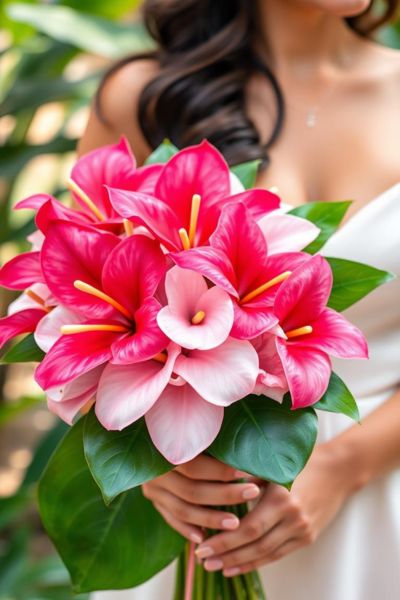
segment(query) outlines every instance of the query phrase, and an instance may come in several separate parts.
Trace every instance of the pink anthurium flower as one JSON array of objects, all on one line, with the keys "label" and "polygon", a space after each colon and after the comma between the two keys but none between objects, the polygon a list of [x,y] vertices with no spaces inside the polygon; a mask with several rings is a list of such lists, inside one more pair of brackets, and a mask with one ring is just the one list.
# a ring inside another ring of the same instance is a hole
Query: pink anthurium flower
[{"label": "pink anthurium flower", "polygon": [[167,272],[165,286],[168,303],[157,315],[157,320],[161,329],[171,340],[188,349],[198,349],[207,350],[220,345],[227,339],[232,328],[234,315],[232,302],[228,294],[218,287],[208,288],[206,281],[199,273],[175,266]]},{"label": "pink anthurium flower", "polygon": [[67,222],[57,222],[49,228],[42,251],[42,264],[44,275],[54,296],[67,308],[79,313],[84,319],[60,327],[63,335],[50,349],[36,372],[36,380],[44,390],[69,383],[94,368],[110,361],[120,364],[127,364],[146,360],[163,350],[167,345],[168,340],[157,325],[156,316],[162,305],[153,297],[165,273],[165,259],[157,243],[144,236],[132,236],[120,241],[116,236]]},{"label": "pink anthurium flower", "polygon": [[215,229],[223,206],[230,203],[245,202],[249,210],[256,219],[279,207],[280,201],[276,195],[265,190],[255,189],[231,195],[231,175],[227,164],[221,154],[206,141],[198,145],[186,148],[175,155],[165,164],[152,195],[143,193],[118,190],[110,187],[109,192],[111,202],[117,212],[126,218],[141,221],[168,250],[177,251],[207,244],[209,238]]},{"label": "pink anthurium flower", "polygon": [[171,257],[179,266],[199,272],[231,296],[234,306],[234,323],[231,336],[241,339],[251,339],[272,328],[277,324],[278,320],[272,309],[275,295],[280,285],[290,274],[293,269],[308,259],[308,255],[296,253],[277,254],[269,257],[266,241],[257,223],[243,204],[239,203],[226,206],[222,211],[217,228],[211,237],[209,247],[194,248],[184,252],[172,253]]},{"label": "pink anthurium flower", "polygon": [[276,211],[274,211],[258,220],[258,224],[263,233],[267,243],[269,255],[287,252],[297,252],[302,250],[318,237],[320,230],[316,225],[307,220],[293,215],[285,214],[281,214]]},{"label": "pink anthurium flower", "polygon": [[32,252],[26,252],[18,255],[3,265],[3,266],[0,270],[0,286],[10,289],[17,290],[23,290],[37,283],[44,282],[40,261],[40,251],[34,251]]},{"label": "pink anthurium flower", "polygon": [[307,263],[299,267],[279,288],[274,303],[274,311],[279,320],[280,335],[275,338],[276,347],[285,373],[292,399],[293,409],[312,405],[322,397],[327,388],[332,369],[329,355],[341,358],[368,358],[368,352],[366,340],[360,330],[335,311],[327,307],[332,285],[332,272],[328,263],[320,254],[309,259]]},{"label": "pink anthurium flower", "polygon": [[282,402],[284,394],[289,390],[283,366],[276,348],[275,335],[267,332],[250,341],[258,353],[259,361],[259,373],[254,391],[252,392],[258,395],[264,395],[277,401]]}]

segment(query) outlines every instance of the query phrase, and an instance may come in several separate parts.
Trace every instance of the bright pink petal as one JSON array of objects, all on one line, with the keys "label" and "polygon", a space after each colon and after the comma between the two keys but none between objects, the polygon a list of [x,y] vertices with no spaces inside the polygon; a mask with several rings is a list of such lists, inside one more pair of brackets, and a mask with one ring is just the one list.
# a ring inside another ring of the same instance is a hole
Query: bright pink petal
[{"label": "bright pink petal", "polygon": [[51,198],[40,207],[37,213],[35,221],[38,228],[42,233],[46,234],[48,229],[53,222],[58,220],[71,221],[78,224],[89,225],[93,223],[93,219],[91,219],[82,212],[65,206],[56,199]]},{"label": "bright pink petal", "polygon": [[[73,168],[71,173],[71,177],[89,197],[106,217],[113,216],[114,212],[110,203],[108,195],[104,185],[110,186],[122,189],[136,189],[133,184],[135,176],[136,164],[128,143],[125,138],[121,138],[120,142],[115,145],[109,145],[93,150],[79,159]],[[88,211],[87,205],[83,203],[79,197],[75,196],[76,201],[80,204],[84,212]]]},{"label": "bright pink petal", "polygon": [[75,280],[81,280],[101,290],[101,275],[103,266],[110,253],[120,242],[119,238],[112,234],[100,232],[94,229],[69,222],[56,222],[49,228],[42,250],[42,267],[46,282],[51,291],[60,302],[89,316],[96,317],[102,317],[114,311],[108,304],[94,296],[76,289],[73,284]]},{"label": "bright pink petal", "polygon": [[319,401],[327,389],[332,369],[328,355],[318,350],[303,347],[297,344],[287,344],[283,341],[277,338],[276,340],[277,350],[281,359],[288,383],[292,401],[292,405],[294,409],[309,406]]},{"label": "bright pink petal", "polygon": [[144,415],[153,405],[157,401],[168,382],[173,370],[175,360],[180,351],[178,346],[171,344],[168,349],[167,363],[163,364],[154,360],[150,360],[142,363],[123,366],[111,364],[107,365],[100,380],[97,395],[95,408],[97,417],[104,427],[109,430],[120,430],[126,427]]},{"label": "bright pink petal", "polygon": [[36,343],[46,354],[61,336],[61,326],[66,325],[82,323],[84,319],[81,315],[63,306],[59,306],[45,315],[41,320],[36,329],[34,335]]},{"label": "bright pink petal", "polygon": [[24,199],[20,201],[16,204],[14,208],[15,210],[26,209],[37,210],[44,204],[50,200],[58,201],[54,197],[48,194],[35,194]]},{"label": "bright pink petal", "polygon": [[102,276],[102,284],[104,291],[120,303],[134,315],[136,311],[148,296],[153,296],[166,271],[166,261],[158,242],[142,235],[133,235],[120,242],[110,254],[104,265]]},{"label": "bright pink petal", "polygon": [[60,386],[53,388],[47,390],[47,397],[53,401],[59,403],[69,402],[85,396],[86,399],[90,399],[95,393],[99,383],[99,380],[104,369],[104,365],[101,365],[80,376],[63,386]]},{"label": "bright pink petal", "polygon": [[[187,349],[200,349],[207,350],[220,345],[226,340],[231,330],[233,322],[233,309],[232,302],[228,294],[219,288],[215,287],[208,289],[202,276],[190,271],[176,267],[167,273],[167,280],[170,290],[172,286],[171,280],[174,276],[176,284],[175,293],[175,301],[170,300],[170,304],[162,309],[157,316],[157,320],[161,328],[170,339]],[[205,317],[201,323],[193,325],[190,319],[200,311],[204,311]],[[174,296],[167,292],[169,300]],[[168,280],[169,273],[173,275]],[[197,281],[200,285],[196,286]],[[192,293],[196,290],[197,294]]]},{"label": "bright pink petal", "polygon": [[89,332],[67,335],[63,335],[53,346],[35,372],[35,378],[38,384],[45,390],[58,386],[62,386],[79,376],[110,360],[111,356],[111,346],[113,342],[118,334],[111,332],[97,331],[99,332]]},{"label": "bright pink petal", "polygon": [[257,222],[263,233],[267,243],[269,254],[274,254],[288,252],[297,252],[304,248],[318,237],[320,230],[316,225],[305,219],[291,215],[270,213]]},{"label": "bright pink petal", "polygon": [[43,275],[40,263],[40,252],[36,251],[32,252],[21,253],[3,265],[3,266],[0,270],[0,286],[10,289],[17,290],[22,290],[39,282],[43,282]]},{"label": "bright pink petal", "polygon": [[220,406],[227,406],[252,392],[258,375],[258,356],[250,342],[229,338],[222,345],[211,350],[191,350],[187,356],[181,354],[177,359],[174,371],[184,379],[207,401]]},{"label": "bright pink petal", "polygon": [[110,199],[114,208],[122,217],[138,221],[146,226],[153,234],[158,239],[165,245],[168,250],[182,250],[182,243],[179,236],[179,230],[182,225],[173,211],[168,207],[166,203],[150,195],[140,192],[133,192],[120,190],[112,188],[108,188]]},{"label": "bright pink petal", "polygon": [[0,348],[9,340],[20,334],[34,331],[37,324],[43,317],[46,313],[42,310],[33,308],[31,309],[26,309],[0,319]]},{"label": "bright pink petal", "polygon": [[137,169],[132,179],[132,186],[134,187],[128,189],[136,190],[145,193],[154,195],[154,191],[158,180],[161,173],[164,167],[164,164],[154,164],[152,165],[148,165]]},{"label": "bright pink petal", "polygon": [[255,308],[250,305],[241,305],[234,301],[234,323],[232,329],[231,336],[240,339],[252,339],[266,331],[271,330],[278,322],[278,318],[274,314],[271,308],[257,307]]},{"label": "bright pink petal", "polygon": [[288,390],[288,386],[284,370],[276,346],[275,336],[268,333],[266,333],[251,341],[258,354],[260,366],[260,370],[256,386],[254,393],[264,395],[280,402],[282,401],[284,395]]},{"label": "bright pink petal", "polygon": [[296,338],[302,346],[316,348],[333,356],[341,358],[368,358],[368,348],[366,340],[362,332],[342,315],[331,309],[325,309],[318,318],[317,320],[312,322],[313,333]]},{"label": "bright pink petal", "polygon": [[180,387],[168,386],[163,393],[160,398],[146,415],[146,423],[151,437],[154,444],[171,464],[181,464],[194,458],[210,446],[216,437],[222,424],[224,411],[222,407],[213,405],[206,401],[187,384]]},{"label": "bright pink petal", "polygon": [[[164,167],[157,184],[154,196],[163,200],[177,216],[182,227],[189,228],[191,205],[193,195],[198,193],[201,197],[201,202],[197,228],[198,236],[201,236],[201,232],[209,217],[209,212],[220,200],[230,194],[230,177],[228,165],[219,151],[205,140],[201,144],[185,148],[173,156]],[[196,245],[201,241],[196,239]]]},{"label": "bright pink petal", "polygon": [[190,269],[202,274],[209,279],[216,285],[231,295],[238,297],[238,293],[236,290],[236,276],[228,258],[222,251],[209,247],[200,247],[177,253],[169,254],[175,263],[184,269]]},{"label": "bright pink petal", "polygon": [[161,307],[158,301],[153,298],[149,298],[140,308],[135,314],[135,332],[131,335],[122,337],[116,340],[112,346],[112,363],[123,365],[144,361],[149,359],[165,349],[168,343],[168,339],[158,326],[157,319],[157,315]]},{"label": "bright pink petal", "polygon": [[253,219],[257,221],[272,211],[278,209],[280,206],[280,199],[276,194],[264,189],[259,189],[255,189],[247,190],[236,194],[228,198],[227,202],[233,202],[234,204],[243,203]]},{"label": "bright pink petal", "polygon": [[326,306],[331,291],[333,278],[331,269],[328,262],[321,255],[315,255],[308,260],[305,264],[296,269],[288,279],[281,284],[275,298],[274,311],[278,317],[283,328],[286,331],[311,324],[319,316]]}]

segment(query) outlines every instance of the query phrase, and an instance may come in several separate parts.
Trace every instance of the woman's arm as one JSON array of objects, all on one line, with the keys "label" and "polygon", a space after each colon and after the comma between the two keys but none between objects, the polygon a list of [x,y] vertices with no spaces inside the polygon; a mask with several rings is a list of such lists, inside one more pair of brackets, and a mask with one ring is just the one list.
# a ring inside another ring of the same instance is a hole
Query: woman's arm
[{"label": "woman's arm", "polygon": [[[211,570],[223,569],[227,576],[251,570],[259,566],[276,560],[301,547],[312,543],[332,520],[348,498],[371,481],[400,465],[400,391],[365,418],[361,425],[356,424],[329,442],[317,445],[309,462],[294,484],[291,492],[276,484],[264,484],[262,493],[256,505],[234,530],[217,534],[201,543],[197,552],[199,558],[205,559],[205,567]],[[197,468],[201,457],[144,486],[146,496],[151,499],[170,524],[188,538],[195,540],[202,536],[201,527],[209,527],[213,519],[213,528],[222,529],[214,515],[214,510],[206,505],[216,504],[212,489],[207,486],[210,480],[218,478],[219,462],[210,460],[206,470]],[[233,503],[232,486],[220,483],[218,487],[218,500],[221,505]]]}]

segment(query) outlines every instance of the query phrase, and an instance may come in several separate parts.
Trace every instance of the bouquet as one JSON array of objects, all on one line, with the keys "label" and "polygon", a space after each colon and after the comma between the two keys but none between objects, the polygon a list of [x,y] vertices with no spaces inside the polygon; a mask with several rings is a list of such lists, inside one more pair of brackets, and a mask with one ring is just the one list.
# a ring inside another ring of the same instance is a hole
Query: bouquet
[{"label": "bouquet", "polygon": [[[253,188],[259,162],[255,161],[229,168],[221,154],[208,141],[179,151],[166,140],[139,169],[125,139],[118,144],[96,149],[76,162],[68,184],[74,204],[70,206],[47,194],[38,194],[21,201],[15,208],[36,210],[36,231],[28,238],[33,247],[5,264],[0,271],[0,285],[23,292],[9,307],[9,315],[0,320],[0,344],[26,333],[3,357],[6,362],[39,360],[34,377],[46,394],[49,409],[71,426],[51,458],[39,484],[39,506],[43,523],[66,565],[76,592],[137,587],[178,557],[176,599],[264,599],[258,573],[244,573],[232,578],[204,571],[194,560],[195,545],[173,532],[141,492],[141,485],[205,452],[239,470],[289,488],[311,455],[317,434],[317,410],[340,412],[358,420],[357,404],[343,381],[333,372],[330,357],[367,358],[367,345],[363,334],[340,313],[391,276],[368,265],[322,256],[318,252],[340,223],[350,202],[313,203],[284,213],[275,192]],[[246,504],[234,508],[239,518],[247,511]]]}]

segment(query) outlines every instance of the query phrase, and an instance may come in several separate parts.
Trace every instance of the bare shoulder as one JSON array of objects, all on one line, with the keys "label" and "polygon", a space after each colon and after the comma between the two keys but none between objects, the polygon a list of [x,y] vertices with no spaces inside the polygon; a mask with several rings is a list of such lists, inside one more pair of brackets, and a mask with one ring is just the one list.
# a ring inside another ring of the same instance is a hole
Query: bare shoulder
[{"label": "bare shoulder", "polygon": [[140,96],[144,88],[159,72],[159,67],[157,61],[152,59],[138,59],[121,66],[107,80],[100,94],[100,114],[92,107],[86,130],[79,145],[79,153],[83,154],[100,145],[116,142],[122,134],[127,137],[135,153],[138,163],[142,163],[151,151],[143,135],[138,118],[138,106]]}]

